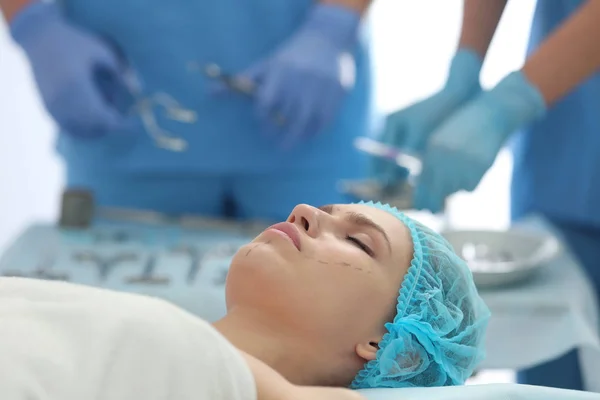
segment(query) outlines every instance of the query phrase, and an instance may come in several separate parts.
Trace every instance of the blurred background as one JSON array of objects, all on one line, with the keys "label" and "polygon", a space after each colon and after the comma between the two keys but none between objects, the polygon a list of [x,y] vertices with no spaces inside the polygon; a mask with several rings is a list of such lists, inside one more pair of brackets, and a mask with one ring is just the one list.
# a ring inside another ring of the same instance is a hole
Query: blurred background
[{"label": "blurred background", "polygon": [[[0,199],[0,252],[29,222],[54,220],[57,213],[62,180],[62,166],[54,151],[54,128],[39,99],[28,66],[22,53],[10,40],[3,22],[0,22],[0,88],[0,182],[2,195]],[[462,0],[421,0],[417,1],[377,0],[371,12],[377,108],[382,112],[389,112],[412,103],[438,90],[444,82],[449,62],[453,54],[459,34]],[[475,193],[454,195],[449,207],[449,217],[452,225],[463,228],[470,227],[502,228],[508,226],[508,189],[511,166],[510,155],[503,152]],[[509,72],[520,67],[523,62],[535,0],[521,0],[517,2],[509,2],[483,69],[482,80],[484,86],[492,86]]]},{"label": "blurred background", "polygon": [[[0,22],[0,116],[0,183],[1,187],[0,208],[0,252],[32,221],[52,221],[56,219],[62,182],[62,166],[54,151],[54,126],[40,102],[28,66],[22,53],[10,40],[3,22]],[[371,12],[376,89],[376,103],[380,112],[388,112],[406,106],[438,90],[444,82],[448,66],[458,40],[462,0],[421,0],[417,1],[377,0]],[[453,197],[449,207],[450,224],[462,228],[502,228],[509,225],[508,194],[511,161],[509,153],[501,153],[495,165],[475,192],[471,194],[459,194]],[[520,67],[523,61],[535,0],[521,0],[509,3],[483,69],[483,85],[489,88],[509,72]],[[479,375],[475,382],[505,382],[513,380],[512,372],[496,371]]]}]

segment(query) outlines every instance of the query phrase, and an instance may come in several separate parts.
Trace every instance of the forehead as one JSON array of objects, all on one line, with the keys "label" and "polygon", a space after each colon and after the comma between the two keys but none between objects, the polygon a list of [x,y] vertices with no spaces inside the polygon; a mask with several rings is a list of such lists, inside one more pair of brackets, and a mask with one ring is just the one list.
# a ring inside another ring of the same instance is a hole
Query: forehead
[{"label": "forehead", "polygon": [[342,213],[346,212],[359,213],[367,217],[380,226],[385,230],[391,242],[392,248],[405,248],[407,244],[411,244],[412,242],[408,228],[395,216],[383,210],[364,205],[352,204],[354,205],[335,205],[334,209]]}]

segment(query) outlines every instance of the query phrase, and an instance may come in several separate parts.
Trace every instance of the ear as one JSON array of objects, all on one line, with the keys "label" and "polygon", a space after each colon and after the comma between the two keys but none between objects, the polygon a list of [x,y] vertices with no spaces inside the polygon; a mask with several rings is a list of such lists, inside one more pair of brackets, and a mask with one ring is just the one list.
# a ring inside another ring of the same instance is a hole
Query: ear
[{"label": "ear", "polygon": [[373,339],[367,342],[361,343],[356,346],[355,350],[357,355],[361,358],[366,361],[371,361],[376,359],[376,354],[379,349],[379,343],[382,338],[381,337]]}]

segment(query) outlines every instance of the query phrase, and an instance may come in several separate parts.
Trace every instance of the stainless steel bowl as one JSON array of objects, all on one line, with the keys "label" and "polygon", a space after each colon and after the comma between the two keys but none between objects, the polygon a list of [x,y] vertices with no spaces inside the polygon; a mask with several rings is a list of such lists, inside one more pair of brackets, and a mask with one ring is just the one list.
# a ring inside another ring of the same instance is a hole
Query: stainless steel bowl
[{"label": "stainless steel bowl", "polygon": [[476,285],[481,288],[494,288],[521,282],[531,277],[560,254],[560,243],[556,237],[545,233],[513,229],[505,231],[475,230],[453,230],[442,232],[443,236],[448,240],[455,250],[467,263],[472,272]]}]

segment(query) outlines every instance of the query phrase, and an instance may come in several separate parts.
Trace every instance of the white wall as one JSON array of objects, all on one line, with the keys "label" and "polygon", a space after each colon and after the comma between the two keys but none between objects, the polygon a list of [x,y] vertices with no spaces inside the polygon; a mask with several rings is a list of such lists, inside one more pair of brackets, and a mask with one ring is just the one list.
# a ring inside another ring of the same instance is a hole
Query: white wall
[{"label": "white wall", "polygon": [[[384,110],[391,111],[410,104],[440,89],[445,80],[449,63],[458,42],[462,9],[462,0],[376,0],[372,13],[378,106]],[[452,197],[449,207],[449,221],[454,227],[471,228],[485,227],[500,228],[507,226],[509,222],[508,190],[512,163],[510,155],[503,151],[476,191],[472,194],[460,193]],[[485,87],[492,86],[509,72],[520,67],[523,63],[535,0],[518,0],[509,3],[492,44],[482,72],[482,82]]]},{"label": "white wall", "polygon": [[[56,217],[62,179],[62,166],[53,151],[53,128],[40,103],[28,68],[22,55],[11,43],[3,24],[0,28],[0,186],[0,249],[31,221],[52,220]],[[373,20],[374,52],[377,77],[377,104],[384,110],[390,111],[409,104],[441,87],[458,38],[462,4],[461,0],[376,0],[372,15]],[[510,157],[503,153],[495,166],[474,194],[460,194],[455,197],[450,208],[452,224],[462,226],[477,226],[500,227],[508,223],[508,181],[511,165]],[[534,0],[520,0],[510,2],[484,68],[483,75],[484,85],[492,85],[508,72],[519,67],[522,63]]]},{"label": "white wall", "polygon": [[53,151],[53,128],[38,98],[28,67],[22,54],[12,43],[4,24],[0,20],[0,252],[13,237],[30,222],[38,220],[53,220],[57,214],[60,189],[62,182],[61,166]]}]

